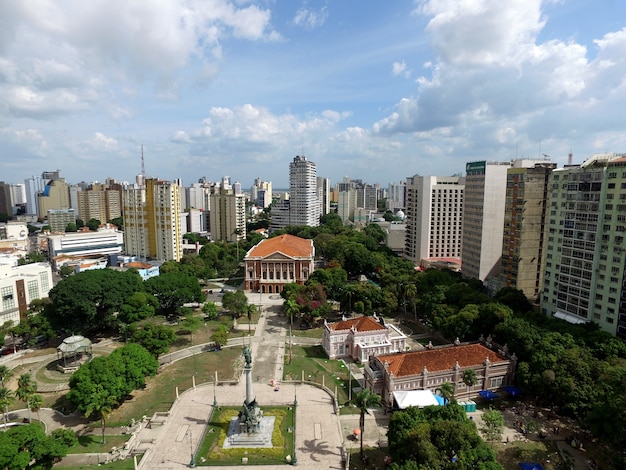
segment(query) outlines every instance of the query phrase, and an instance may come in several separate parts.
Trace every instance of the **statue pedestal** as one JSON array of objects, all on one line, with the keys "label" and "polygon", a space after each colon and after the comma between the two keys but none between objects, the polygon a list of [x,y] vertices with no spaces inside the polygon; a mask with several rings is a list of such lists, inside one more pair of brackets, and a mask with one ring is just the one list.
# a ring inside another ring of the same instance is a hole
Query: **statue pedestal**
[{"label": "statue pedestal", "polygon": [[261,418],[258,424],[258,430],[252,433],[248,433],[241,430],[240,425],[239,418],[236,417],[231,420],[228,432],[228,436],[224,443],[223,448],[269,448],[273,447],[272,442],[272,437],[275,421],[274,415]]}]

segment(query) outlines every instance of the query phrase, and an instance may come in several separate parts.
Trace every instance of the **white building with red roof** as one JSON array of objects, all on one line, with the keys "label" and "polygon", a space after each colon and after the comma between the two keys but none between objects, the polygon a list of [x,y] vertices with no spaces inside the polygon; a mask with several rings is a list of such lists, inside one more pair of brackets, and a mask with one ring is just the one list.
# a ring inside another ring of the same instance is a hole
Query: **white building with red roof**
[{"label": "white building with red roof", "polygon": [[394,326],[384,322],[383,318],[374,316],[364,316],[333,323],[324,322],[324,327],[322,343],[324,349],[330,359],[343,358],[349,358],[363,362],[367,362],[371,356],[393,353],[406,350],[406,336]]},{"label": "white building with red roof", "polygon": [[263,240],[249,250],[244,258],[245,270],[245,289],[265,293],[281,293],[285,284],[292,283],[304,284],[314,270],[314,263],[315,249],[312,240],[285,234],[276,237]]},{"label": "white building with red roof", "polygon": [[[364,369],[365,387],[381,396],[386,406],[393,406],[393,392],[416,390],[435,390],[448,381],[453,385],[455,398],[474,398],[480,390],[494,390],[513,383],[514,375],[517,359],[514,355],[507,357],[508,351],[495,351],[480,343],[462,344],[457,344],[428,348],[423,350],[375,356],[370,358]],[[473,368],[477,377],[477,383],[469,389],[463,381],[463,372]]]}]

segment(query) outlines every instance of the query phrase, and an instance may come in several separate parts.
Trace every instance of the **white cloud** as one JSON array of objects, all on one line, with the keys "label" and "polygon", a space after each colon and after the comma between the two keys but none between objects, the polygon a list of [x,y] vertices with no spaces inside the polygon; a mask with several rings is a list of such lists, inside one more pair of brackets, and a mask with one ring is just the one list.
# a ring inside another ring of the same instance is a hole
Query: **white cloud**
[{"label": "white cloud", "polygon": [[[127,89],[134,84],[155,86],[155,96],[166,100],[177,99],[181,83],[200,81],[205,83],[216,75],[217,63],[222,57],[222,41],[230,37],[246,40],[275,40],[278,36],[270,26],[271,11],[252,4],[242,6],[227,0],[186,0],[154,3],[141,0],[69,0],[65,1],[43,0],[30,2],[3,2],[0,6],[0,96],[7,104],[6,111],[16,115],[43,116],[68,113],[100,104],[111,106],[113,100],[121,100],[122,89]],[[186,67],[198,61],[200,73],[190,77]],[[117,107],[129,106],[120,102]]]},{"label": "white cloud", "polygon": [[328,17],[328,11],[326,6],[325,6],[317,11],[303,7],[297,11],[293,21],[295,25],[302,26],[308,30],[312,30],[321,27],[326,21]]},{"label": "white cloud", "polygon": [[106,136],[100,132],[96,132],[90,142],[93,148],[99,150],[113,150],[117,149],[118,143],[116,139]]},{"label": "white cloud", "polygon": [[394,62],[392,65],[392,75],[395,76],[399,76],[401,75],[405,77],[405,78],[409,78],[411,74],[411,70],[407,70],[407,67],[405,61],[400,61],[402,62]]},{"label": "white cloud", "polygon": [[571,39],[540,41],[539,34],[546,24],[539,0],[502,2],[491,0],[429,0],[418,2],[418,13],[427,16],[427,29],[438,59],[424,64],[424,69],[431,73],[418,78],[415,93],[399,100],[392,111],[373,125],[371,132],[396,139],[402,133],[414,139],[413,144],[427,154],[434,152],[471,158],[473,154],[483,158],[488,154],[491,158],[534,155],[540,140],[566,154],[573,141],[591,139],[595,129],[603,129],[603,137],[597,140],[597,148],[622,150],[619,127],[609,109],[619,109],[626,102],[626,29],[606,34],[594,41],[598,52],[593,58],[586,46]]}]

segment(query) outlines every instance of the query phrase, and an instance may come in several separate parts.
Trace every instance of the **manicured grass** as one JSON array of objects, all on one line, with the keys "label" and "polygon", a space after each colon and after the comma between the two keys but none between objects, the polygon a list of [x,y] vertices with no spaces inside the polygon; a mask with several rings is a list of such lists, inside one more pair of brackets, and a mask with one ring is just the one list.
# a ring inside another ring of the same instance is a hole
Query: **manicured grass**
[{"label": "manicured grass", "polygon": [[109,453],[113,447],[121,448],[130,437],[130,435],[106,435],[106,444],[101,444],[102,437],[99,429],[94,430],[94,434],[90,434],[78,437],[78,443],[68,449],[68,454],[93,453]]},{"label": "manicured grass", "polygon": [[[348,400],[349,391],[348,386],[348,369],[342,361],[336,360],[329,360],[326,356],[321,346],[292,346],[292,356],[291,363],[289,363],[289,354],[285,353],[284,380],[300,380],[304,371],[304,380],[318,383],[322,383],[333,392],[337,388],[337,400],[340,405],[345,404]],[[353,381],[353,387],[358,386],[357,382]]]},{"label": "manicured grass", "polygon": [[304,329],[294,328],[292,330],[292,335],[296,337],[304,337],[311,338],[322,339],[323,335],[323,328],[319,327],[317,328]]},{"label": "manicured grass", "polygon": [[218,374],[218,380],[232,380],[237,378],[241,372],[233,367],[235,360],[241,357],[241,348],[235,347],[231,348],[225,348],[218,352],[205,352],[164,366],[156,376],[147,378],[146,388],[134,392],[131,400],[125,402],[118,408],[113,411],[109,419],[109,425],[114,426],[128,425],[132,419],[141,420],[142,416],[151,416],[156,412],[164,412],[170,409],[176,397],[176,386],[180,393],[192,387],[192,376],[195,376],[196,385],[213,381],[215,372]]},{"label": "manicured grass", "polygon": [[293,432],[294,426],[295,412],[292,407],[280,407],[262,408],[264,416],[275,416],[274,431],[272,437],[272,448],[237,448],[223,449],[222,447],[227,436],[228,429],[231,419],[237,415],[241,408],[229,407],[223,407],[213,414],[203,441],[199,448],[196,460],[198,466],[223,465],[229,465],[236,466],[241,464],[244,457],[248,458],[248,465],[284,464],[288,455],[293,455],[294,449],[294,436]]}]

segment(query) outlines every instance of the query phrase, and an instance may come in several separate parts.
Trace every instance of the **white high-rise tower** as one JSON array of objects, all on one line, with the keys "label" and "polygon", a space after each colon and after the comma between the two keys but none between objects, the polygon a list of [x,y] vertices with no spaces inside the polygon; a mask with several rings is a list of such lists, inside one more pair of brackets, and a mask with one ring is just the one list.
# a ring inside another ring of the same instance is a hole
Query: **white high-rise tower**
[{"label": "white high-rise tower", "polygon": [[297,225],[318,226],[321,214],[318,196],[316,165],[304,156],[296,156],[290,164],[290,225]]}]

